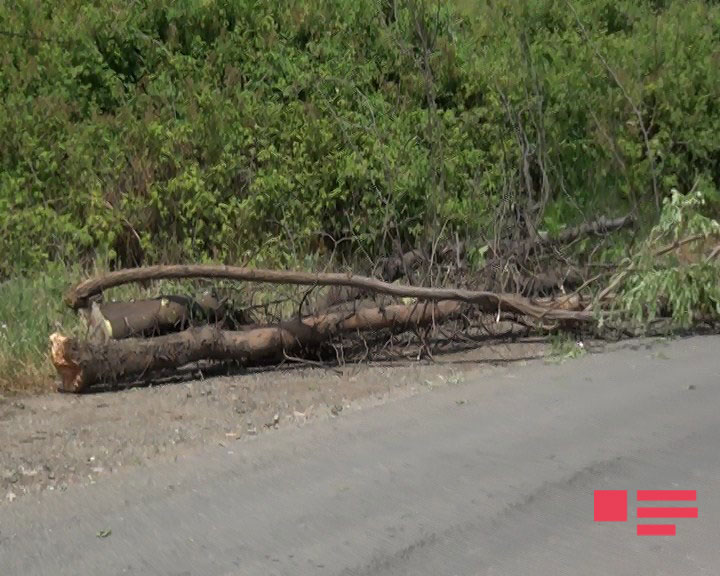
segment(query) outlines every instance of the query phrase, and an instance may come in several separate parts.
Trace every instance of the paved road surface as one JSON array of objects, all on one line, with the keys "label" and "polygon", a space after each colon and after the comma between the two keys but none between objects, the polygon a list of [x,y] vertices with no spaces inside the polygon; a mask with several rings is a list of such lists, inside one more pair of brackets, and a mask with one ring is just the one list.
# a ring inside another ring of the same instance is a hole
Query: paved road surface
[{"label": "paved road surface", "polygon": [[[0,575],[64,575],[370,575],[673,575],[720,574],[720,337],[696,337],[649,349],[643,346],[583,358],[555,366],[538,363],[496,371],[493,376],[451,386],[300,429],[279,431],[165,464],[120,473],[88,488],[77,488],[0,507]],[[675,537],[637,537],[633,489],[697,489],[699,519],[678,519]],[[593,490],[630,489],[630,514],[628,523],[593,523]],[[101,529],[113,531],[106,539],[95,536]]]}]

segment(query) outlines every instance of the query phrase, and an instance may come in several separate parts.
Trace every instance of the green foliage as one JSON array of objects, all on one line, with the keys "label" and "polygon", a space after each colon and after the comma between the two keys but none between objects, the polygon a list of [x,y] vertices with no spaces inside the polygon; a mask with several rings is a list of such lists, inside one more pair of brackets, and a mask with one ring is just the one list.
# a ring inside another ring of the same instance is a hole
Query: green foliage
[{"label": "green foliage", "polygon": [[192,259],[289,265],[336,249],[346,256],[363,254],[373,259],[391,249],[396,239],[408,246],[441,232],[468,238],[480,250],[494,229],[496,210],[510,198],[545,204],[546,226],[552,230],[591,214],[635,209],[654,219],[655,190],[687,189],[700,177],[710,192],[720,187],[720,52],[720,6],[707,0],[611,0],[564,1],[506,2],[456,0],[451,4],[404,0],[282,0],[157,0],[100,2],[21,0],[0,5],[0,278],[43,268],[51,261],[93,262],[97,257],[115,264]]},{"label": "green foliage", "polygon": [[[712,250],[715,245],[720,246],[720,224],[702,213],[706,203],[703,194],[699,192],[683,195],[674,190],[670,197],[666,198],[660,219],[631,261],[628,275],[624,281],[618,302],[618,309],[637,326],[647,326],[657,317],[663,314],[670,314],[673,328],[688,328],[698,319],[718,319],[720,315],[720,264]],[[665,253],[658,255],[664,247],[668,248]]]}]

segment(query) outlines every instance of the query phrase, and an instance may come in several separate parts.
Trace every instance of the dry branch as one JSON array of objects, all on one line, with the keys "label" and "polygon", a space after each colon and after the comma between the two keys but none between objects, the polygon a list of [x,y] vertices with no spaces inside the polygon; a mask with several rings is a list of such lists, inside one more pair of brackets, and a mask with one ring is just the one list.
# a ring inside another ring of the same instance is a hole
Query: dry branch
[{"label": "dry branch", "polygon": [[[632,214],[617,218],[608,218],[603,216],[574,227],[566,228],[551,236],[548,232],[539,232],[533,236],[520,239],[508,239],[501,241],[492,251],[492,256],[487,260],[483,271],[486,281],[486,288],[500,291],[513,290],[526,296],[533,295],[548,295],[559,291],[572,290],[584,283],[585,279],[578,268],[562,255],[561,246],[570,244],[578,239],[592,235],[601,235],[622,229],[633,224],[635,220]],[[550,264],[547,260],[563,262],[559,268],[556,264]]]},{"label": "dry branch", "polygon": [[584,223],[578,226],[565,229],[555,235],[551,236],[546,232],[539,232],[539,239],[545,242],[562,243],[569,243],[581,237],[596,234],[601,234],[622,229],[633,224],[635,220],[631,214],[626,216],[613,219],[605,217],[601,217],[593,221]]},{"label": "dry branch", "polygon": [[580,322],[592,321],[592,316],[589,312],[560,310],[548,310],[519,295],[450,288],[434,288],[407,286],[392,284],[369,277],[338,273],[311,273],[235,267],[220,265],[161,265],[113,271],[103,276],[90,279],[75,286],[65,296],[66,304],[75,309],[86,307],[90,298],[100,294],[106,289],[133,282],[175,278],[221,278],[242,281],[313,286],[346,286],[358,288],[371,292],[406,298],[415,298],[431,301],[451,300],[476,305],[480,311],[492,313],[503,311],[549,320]]},{"label": "dry branch", "polygon": [[463,306],[459,301],[441,301],[433,303],[417,303],[410,305],[395,305],[384,308],[362,309],[352,314],[340,313],[321,315],[243,331],[227,331],[211,326],[191,328],[182,332],[147,339],[133,338],[98,343],[73,339],[57,333],[51,335],[51,359],[61,379],[60,389],[69,392],[81,392],[93,384],[142,377],[155,370],[167,368],[177,368],[190,363],[203,360],[237,361],[248,364],[283,358],[288,352],[315,346],[339,334],[358,331],[387,329],[404,330],[410,327],[426,326],[460,313]]}]

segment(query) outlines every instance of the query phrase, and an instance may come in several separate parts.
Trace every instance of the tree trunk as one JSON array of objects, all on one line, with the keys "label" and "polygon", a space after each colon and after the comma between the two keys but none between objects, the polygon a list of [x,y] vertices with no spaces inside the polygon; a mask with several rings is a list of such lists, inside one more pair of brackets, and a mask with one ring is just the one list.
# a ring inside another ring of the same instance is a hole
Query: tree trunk
[{"label": "tree trunk", "polygon": [[336,313],[320,315],[242,331],[226,331],[213,326],[191,328],[182,332],[146,339],[131,338],[100,343],[76,340],[57,333],[51,335],[51,359],[61,379],[60,390],[70,392],[80,392],[97,383],[145,377],[154,370],[180,367],[189,363],[204,360],[233,360],[248,364],[283,358],[284,353],[317,345],[337,334],[363,330],[395,329],[400,330],[422,326],[441,321],[460,312],[464,306],[459,301],[442,301],[434,303],[419,303],[358,310],[352,313]]}]

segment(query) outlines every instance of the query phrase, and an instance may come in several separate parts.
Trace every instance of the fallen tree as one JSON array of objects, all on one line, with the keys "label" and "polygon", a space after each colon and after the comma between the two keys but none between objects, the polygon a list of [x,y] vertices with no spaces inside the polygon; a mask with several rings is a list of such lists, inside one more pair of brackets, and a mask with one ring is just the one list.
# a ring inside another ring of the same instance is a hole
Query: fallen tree
[{"label": "fallen tree", "polygon": [[[417,302],[372,308],[362,307],[281,322],[277,325],[248,327],[240,331],[224,330],[217,326],[207,325],[153,338],[129,338],[122,340],[93,341],[69,338],[57,333],[51,335],[51,359],[60,377],[60,390],[71,392],[81,392],[94,384],[136,378],[141,379],[156,370],[180,367],[190,363],[205,360],[236,361],[245,364],[253,364],[275,359],[282,359],[288,352],[311,349],[343,333],[388,329],[396,332],[419,328],[444,321],[459,314],[469,306],[460,298],[428,302]],[[514,308],[521,306],[543,320],[586,322],[592,318],[589,313],[581,310],[581,303],[577,295],[553,300],[514,302]],[[505,309],[505,300],[496,297],[493,304]]]},{"label": "fallen tree", "polygon": [[[569,227],[552,234],[546,231],[540,231],[532,237],[519,242],[511,239],[504,242],[495,250],[501,255],[506,258],[512,255],[527,255],[532,249],[540,247],[549,247],[572,243],[582,237],[594,235],[603,235],[629,227],[636,223],[633,215],[627,215],[622,217],[612,218],[601,216],[591,221],[585,222],[577,226]],[[439,263],[444,262],[451,262],[460,270],[466,249],[465,243],[458,238],[453,242],[449,242],[440,247],[436,246],[434,250],[430,247],[416,248],[395,256],[385,258],[381,261],[380,272],[384,280],[392,281],[404,276],[408,276],[410,271],[422,263],[428,263],[433,260]],[[557,283],[547,286],[557,287]]]},{"label": "fallen tree", "polygon": [[[550,292],[550,297],[534,298],[500,288],[495,291],[401,285],[372,277],[334,273],[314,273],[206,265],[151,266],[117,271],[82,282],[69,290],[65,298],[67,305],[87,312],[94,326],[109,327],[102,338],[72,339],[55,332],[51,337],[51,358],[61,378],[61,390],[79,392],[97,383],[150,378],[157,370],[178,369],[199,361],[233,361],[253,366],[281,359],[307,359],[335,348],[339,363],[344,361],[346,348],[352,357],[359,357],[357,345],[364,344],[365,358],[371,353],[368,345],[394,348],[398,339],[386,332],[414,331],[399,341],[418,343],[432,357],[433,334],[443,334],[443,338],[471,340],[494,334],[488,325],[499,326],[506,321],[525,330],[608,329],[626,335],[637,315],[670,314],[676,323],[686,303],[687,290],[673,300],[668,295],[669,280],[688,277],[693,300],[690,318],[711,317],[708,310],[719,298],[707,292],[708,281],[714,286],[716,272],[707,268],[720,253],[716,240],[720,225],[704,219],[691,230],[658,227],[637,253],[623,261],[624,268],[602,264],[599,272],[582,274],[555,248],[545,249],[555,242],[565,243],[588,234],[600,234],[629,225],[631,217],[610,220],[602,218],[548,238],[530,239],[534,269],[527,270],[533,286],[519,285],[528,292]],[[283,321],[283,312],[272,312],[267,306],[288,304],[289,299],[261,303],[265,314],[255,315],[256,305],[234,310],[231,297],[225,317],[232,321],[213,325],[208,314],[199,323],[188,322],[188,306],[170,298],[138,302],[101,304],[104,290],[129,283],[176,278],[226,279],[247,282],[311,286],[299,302],[296,319]],[[712,249],[700,250],[703,262],[684,265],[681,257],[670,258],[669,268],[655,260],[701,239],[712,242]],[[642,268],[661,275],[661,285],[628,301],[627,277],[636,282]],[[524,254],[511,253],[505,265],[496,267],[499,272],[521,272],[530,252]],[[591,299],[582,293],[591,284],[596,285],[615,270],[612,280]],[[330,287],[323,299],[304,306],[313,287]],[[407,268],[420,252],[414,251],[382,277],[391,277],[399,266]],[[563,273],[542,264],[554,257],[563,263]],[[656,238],[672,237],[673,243],[658,250]],[[460,270],[461,242],[455,245],[456,269]],[[665,221],[682,222],[686,219],[665,217]],[[448,323],[431,332],[431,327],[444,322]],[[597,315],[603,322],[593,327]],[[429,263],[436,262],[434,249]],[[463,281],[464,272],[454,279]],[[440,260],[451,258],[443,252]],[[673,204],[665,208],[681,210]],[[493,260],[486,267],[494,268]]]},{"label": "fallen tree", "polygon": [[[398,331],[415,330],[445,320],[466,308],[498,318],[508,314],[536,320],[540,326],[557,325],[570,326],[593,321],[592,312],[585,310],[577,295],[563,296],[558,299],[531,299],[518,295],[450,288],[432,288],[392,284],[375,278],[334,273],[310,273],[205,265],[170,265],[120,270],[82,282],[67,292],[66,303],[75,309],[89,307],[90,338],[83,340],[69,338],[57,333],[51,335],[51,358],[60,376],[60,390],[80,392],[97,383],[131,379],[143,379],[159,369],[176,369],[196,361],[234,361],[246,364],[256,364],[283,357],[289,352],[300,350],[303,354],[342,333],[384,330]],[[166,297],[147,301],[102,304],[100,297],[105,289],[128,283],[169,278],[219,278],[254,282],[337,287],[347,290],[386,296],[379,302],[358,306],[357,302],[347,301],[313,315],[269,325],[236,325],[213,324],[207,320],[218,317],[219,311],[212,307],[205,311],[205,325],[197,326],[191,322],[192,301],[178,297]],[[405,304],[393,304],[387,297],[401,298]]]},{"label": "fallen tree", "polygon": [[574,289],[583,284],[585,279],[580,267],[570,263],[559,248],[564,245],[568,245],[582,238],[593,236],[600,236],[632,226],[636,220],[631,214],[622,217],[614,218],[601,217],[574,227],[566,228],[552,235],[544,231],[540,231],[529,237],[507,238],[492,246],[481,275],[485,279],[485,289],[497,291],[512,291],[528,296],[541,296]]},{"label": "fallen tree", "polygon": [[[52,335],[51,358],[61,378],[61,390],[79,392],[97,383],[131,379],[142,379],[157,370],[178,368],[197,361],[234,361],[246,364],[255,364],[284,357],[288,352],[299,350],[304,353],[339,334],[390,329],[394,331],[416,330],[435,322],[442,322],[468,305],[477,313],[490,314],[497,319],[510,315],[541,327],[571,326],[593,322],[593,314],[576,293],[558,298],[533,299],[520,294],[452,288],[438,288],[404,285],[366,276],[338,273],[312,273],[215,265],[157,265],[116,271],[84,281],[69,290],[64,299],[71,308],[89,310],[90,337],[85,341],[68,338],[58,333]],[[323,308],[314,315],[270,325],[211,324],[223,314],[212,306],[204,310],[204,320],[193,322],[193,301],[171,297],[127,303],[101,303],[104,290],[129,283],[166,279],[189,279],[194,278],[215,279],[331,288]],[[612,221],[604,219],[565,232],[561,241],[569,241],[579,235],[604,232],[626,226],[631,220],[623,217]],[[384,279],[396,276],[400,267],[406,269],[422,254],[416,249],[390,270],[383,270]],[[462,244],[457,242],[455,258],[459,261]],[[358,307],[356,298],[365,297],[368,302]],[[393,304],[391,298],[403,299],[404,304]],[[375,303],[367,298],[374,294]]]}]

